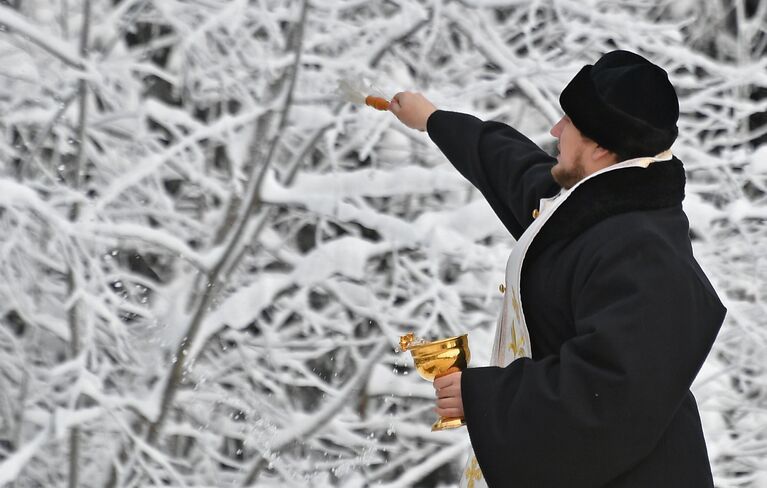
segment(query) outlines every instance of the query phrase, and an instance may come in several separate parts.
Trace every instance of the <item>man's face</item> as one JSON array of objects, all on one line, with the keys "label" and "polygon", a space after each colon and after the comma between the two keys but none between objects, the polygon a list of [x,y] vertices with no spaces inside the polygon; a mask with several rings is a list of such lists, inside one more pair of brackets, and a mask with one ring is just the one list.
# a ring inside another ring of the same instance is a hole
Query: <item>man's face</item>
[{"label": "man's face", "polygon": [[550,171],[554,179],[561,187],[568,189],[593,172],[589,167],[590,159],[586,156],[591,154],[592,147],[596,144],[584,137],[565,114],[550,130],[551,135],[558,139],[558,151],[557,162]]}]

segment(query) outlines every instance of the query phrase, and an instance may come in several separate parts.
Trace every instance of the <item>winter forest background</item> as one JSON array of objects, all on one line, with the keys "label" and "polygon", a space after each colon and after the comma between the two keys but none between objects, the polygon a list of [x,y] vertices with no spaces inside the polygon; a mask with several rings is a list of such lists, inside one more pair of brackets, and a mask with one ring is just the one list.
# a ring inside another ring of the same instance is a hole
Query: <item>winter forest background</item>
[{"label": "winter forest background", "polygon": [[681,98],[680,138],[673,148],[687,166],[687,201],[696,254],[730,310],[716,345],[695,385],[718,487],[767,487],[767,290],[767,143],[767,0],[1,0],[0,13],[0,487],[258,486],[263,487],[454,487],[469,444],[465,429],[431,434],[433,387],[412,372],[410,356],[394,352],[399,335],[411,330],[433,339],[470,331],[474,366],[486,363],[505,262],[513,242],[476,191],[458,175],[423,134],[403,127],[392,115],[344,102],[335,91],[340,78],[364,79],[388,97],[400,90],[421,90],[441,107],[510,123],[553,151],[549,128],[559,117],[558,93],[579,68],[614,47],[636,50],[667,68]]}]

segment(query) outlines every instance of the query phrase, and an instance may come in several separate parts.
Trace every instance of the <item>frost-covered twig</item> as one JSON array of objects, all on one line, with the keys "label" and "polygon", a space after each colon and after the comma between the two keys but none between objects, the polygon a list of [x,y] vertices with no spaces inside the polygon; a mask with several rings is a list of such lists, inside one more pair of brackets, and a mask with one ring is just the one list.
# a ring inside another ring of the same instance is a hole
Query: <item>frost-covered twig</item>
[{"label": "frost-covered twig", "polygon": [[[75,191],[79,190],[86,163],[86,144],[88,86],[86,80],[82,79],[78,81],[79,112],[77,133],[78,137],[76,159],[72,180],[72,185]],[[69,463],[68,484],[69,488],[77,488],[79,483],[80,433],[78,426],[73,426],[69,434]],[[72,300],[68,312],[72,356],[76,357],[80,352],[80,314],[78,308],[79,300]],[[87,56],[91,16],[90,0],[83,0],[83,24],[81,29],[79,54],[84,60]],[[78,278],[71,266],[67,273],[67,283],[70,297],[78,291],[79,287]],[[72,221],[77,220],[79,215],[79,202],[74,202],[69,213]],[[79,405],[79,398],[75,398],[75,406]]]},{"label": "frost-covered twig", "polygon": [[0,22],[8,29],[19,34],[44,49],[64,62],[79,70],[86,70],[87,63],[82,57],[72,52],[71,46],[66,41],[52,37],[52,36],[31,23],[21,15],[9,7],[0,5]]},{"label": "frost-covered twig", "polygon": [[[227,260],[238,253],[232,251],[239,244],[248,221],[253,213],[258,210],[260,200],[259,195],[261,181],[270,164],[271,156],[279,140],[279,136],[273,143],[269,154],[261,167],[259,176],[252,178],[253,183],[249,193],[248,202],[240,219],[235,225],[228,242],[226,249],[221,258],[207,275],[203,285],[205,288],[198,303],[190,325],[184,337],[179,343],[174,356],[176,358],[167,381],[161,404],[159,417],[149,428],[147,440],[150,445],[154,442],[171,406],[181,379],[183,370],[187,365],[187,354],[191,343],[195,340],[204,316],[208,311],[212,301],[218,291],[221,270],[225,267]],[[288,94],[283,111],[282,122],[277,126],[283,129],[290,106],[292,88],[295,84],[302,43],[304,25],[308,8],[308,0],[304,0],[297,26],[296,55],[296,61],[291,72],[291,80],[289,84]]]},{"label": "frost-covered twig", "polygon": [[18,476],[21,470],[36,456],[40,455],[39,451],[50,436],[50,427],[46,426],[39,431],[32,440],[21,446],[11,455],[0,463],[0,486],[14,481]]},{"label": "frost-covered twig", "polygon": [[[665,66],[681,98],[680,138],[674,148],[688,169],[687,209],[698,258],[729,307],[728,320],[696,387],[718,488],[758,488],[766,451],[764,384],[765,316],[764,258],[767,170],[764,147],[765,46],[760,22],[767,7],[738,0],[718,2],[603,2],[598,8],[573,0],[552,3],[490,0],[374,2],[355,0],[313,2],[304,20],[300,50],[296,31],[303,1],[91,2],[91,48],[86,59],[71,52],[83,33],[82,2],[27,0],[22,21],[85,67],[80,70],[23,41],[19,31],[6,35],[4,83],[0,93],[0,227],[0,328],[14,345],[0,347],[1,411],[18,413],[2,420],[0,438],[11,438],[3,456],[31,442],[48,416],[58,411],[59,427],[80,430],[79,485],[90,486],[104,482],[90,472],[111,473],[115,488],[152,484],[224,486],[240,484],[259,463],[258,486],[342,486],[456,482],[465,431],[431,434],[431,387],[413,374],[410,358],[384,352],[375,363],[366,361],[373,345],[394,345],[399,335],[412,329],[434,338],[470,331],[474,365],[484,364],[500,299],[497,289],[512,243],[492,210],[422,134],[399,126],[390,114],[340,104],[333,91],[339,78],[358,72],[388,95],[404,89],[423,91],[441,107],[510,123],[546,149],[562,86],[581,65],[616,47],[635,50]],[[68,437],[59,428],[13,476],[15,484],[67,485]],[[73,360],[67,310],[77,307],[80,354]],[[367,367],[372,377],[339,404],[335,399]],[[87,117],[80,121],[78,85],[87,68]],[[180,353],[188,346],[173,394],[163,396]],[[88,163],[76,189],[71,176],[80,160]],[[146,429],[160,418],[161,406],[166,413],[151,443]],[[80,208],[78,219],[69,218],[74,203]],[[457,455],[433,459],[453,447]]]},{"label": "frost-covered twig", "polygon": [[[372,348],[364,362],[357,366],[355,375],[329,400],[318,410],[310,416],[302,416],[289,420],[290,424],[277,434],[270,444],[265,448],[271,453],[278,453],[287,445],[301,439],[306,439],[328,422],[330,418],[336,415],[343,405],[349,402],[352,395],[359,392],[372,371],[372,367],[379,359],[382,353],[390,346],[386,343],[381,343]],[[247,487],[255,483],[266,460],[264,455],[257,457],[244,480],[242,486]]]}]

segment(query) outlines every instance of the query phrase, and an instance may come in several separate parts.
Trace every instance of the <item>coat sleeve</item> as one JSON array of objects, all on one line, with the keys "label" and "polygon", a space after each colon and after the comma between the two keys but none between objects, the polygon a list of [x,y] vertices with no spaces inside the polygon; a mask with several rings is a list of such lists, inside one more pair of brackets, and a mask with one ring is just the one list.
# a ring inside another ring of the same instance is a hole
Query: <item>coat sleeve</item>
[{"label": "coat sleeve", "polygon": [[559,190],[549,171],[556,161],[525,136],[507,125],[497,122],[484,122],[472,115],[438,110],[431,115],[427,122],[427,131],[433,141],[459,172],[479,190],[513,236],[518,238],[532,221],[532,211],[538,207],[540,199],[554,196]]},{"label": "coat sleeve", "polygon": [[710,349],[726,312],[709,283],[693,262],[679,255],[662,236],[628,231],[606,240],[595,253],[576,266],[572,298],[576,335],[562,345],[558,354],[536,360],[520,358],[506,367],[469,368],[462,374],[462,394],[467,425],[476,457],[490,487],[519,486],[585,488],[601,486],[630,469],[651,453],[677,410]]}]

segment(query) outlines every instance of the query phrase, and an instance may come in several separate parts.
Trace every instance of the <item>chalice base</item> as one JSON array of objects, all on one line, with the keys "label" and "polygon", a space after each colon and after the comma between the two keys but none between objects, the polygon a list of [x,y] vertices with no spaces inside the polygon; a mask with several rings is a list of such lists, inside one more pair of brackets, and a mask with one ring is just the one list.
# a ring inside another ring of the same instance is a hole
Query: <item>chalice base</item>
[{"label": "chalice base", "polygon": [[441,417],[431,426],[431,431],[437,431],[458,428],[466,425],[464,417]]}]

